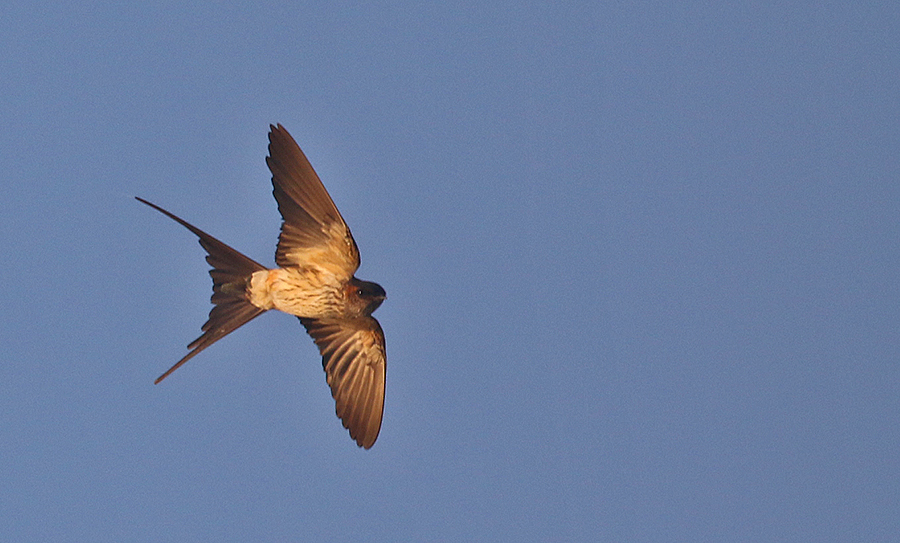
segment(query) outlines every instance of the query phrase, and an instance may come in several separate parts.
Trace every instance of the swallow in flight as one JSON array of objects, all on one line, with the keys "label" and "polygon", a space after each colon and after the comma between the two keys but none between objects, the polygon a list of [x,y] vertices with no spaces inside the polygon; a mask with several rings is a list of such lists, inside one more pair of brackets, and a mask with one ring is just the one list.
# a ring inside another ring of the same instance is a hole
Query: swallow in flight
[{"label": "swallow in flight", "polygon": [[212,268],[209,273],[213,281],[212,309],[199,337],[188,345],[189,352],[154,382],[159,383],[175,370],[210,345],[267,310],[276,309],[298,317],[320,351],[327,380],[336,404],[336,413],[359,446],[368,449],[376,442],[381,426],[384,402],[386,359],[384,334],[379,324],[371,315],[386,298],[385,290],[378,284],[357,279],[354,275],[360,264],[359,251],[348,227],[310,163],[289,133],[280,125],[270,126],[267,164],[272,173],[273,191],[283,222],[276,250],[276,268],[267,268],[162,208],[141,198],[135,198],[176,221],[198,236],[200,244],[208,254],[206,259]]}]

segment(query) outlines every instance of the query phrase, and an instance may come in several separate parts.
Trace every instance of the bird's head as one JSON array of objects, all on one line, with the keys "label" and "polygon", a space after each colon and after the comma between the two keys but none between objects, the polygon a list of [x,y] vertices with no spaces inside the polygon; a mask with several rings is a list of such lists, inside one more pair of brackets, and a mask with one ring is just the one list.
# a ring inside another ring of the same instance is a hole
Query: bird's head
[{"label": "bird's head", "polygon": [[349,283],[349,297],[351,304],[361,316],[369,316],[381,305],[386,298],[386,292],[381,286],[373,282],[357,280],[354,276]]}]

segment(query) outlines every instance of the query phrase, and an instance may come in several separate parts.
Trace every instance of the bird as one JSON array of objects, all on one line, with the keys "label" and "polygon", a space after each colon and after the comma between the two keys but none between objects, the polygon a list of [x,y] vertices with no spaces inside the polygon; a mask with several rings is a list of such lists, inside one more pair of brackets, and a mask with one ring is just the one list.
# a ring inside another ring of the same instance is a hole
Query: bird
[{"label": "bird", "polygon": [[283,220],[276,248],[276,268],[267,268],[163,208],[140,197],[134,198],[177,222],[196,235],[206,253],[213,285],[212,308],[200,336],[188,345],[189,352],[156,380],[157,385],[186,362],[217,341],[266,311],[277,310],[298,317],[319,350],[337,414],[353,440],[364,449],[371,449],[379,434],[383,418],[386,366],[385,337],[379,322],[371,315],[386,298],[385,289],[376,283],[357,279],[355,274],[360,265],[359,250],[350,230],[314,169],[294,139],[281,124],[270,125],[267,164],[272,174],[273,193]]}]

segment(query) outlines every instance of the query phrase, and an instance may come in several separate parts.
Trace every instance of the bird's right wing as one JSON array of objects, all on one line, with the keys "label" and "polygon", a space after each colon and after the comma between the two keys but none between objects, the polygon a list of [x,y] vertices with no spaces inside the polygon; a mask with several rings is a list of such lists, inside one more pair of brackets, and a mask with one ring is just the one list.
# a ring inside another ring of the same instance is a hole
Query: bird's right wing
[{"label": "bird's right wing", "polygon": [[280,124],[269,128],[269,156],[265,159],[272,173],[273,193],[284,221],[276,250],[276,263],[281,267],[314,265],[327,271],[341,280],[349,279],[360,265],[359,251],[349,229],[317,174],[295,141]]}]

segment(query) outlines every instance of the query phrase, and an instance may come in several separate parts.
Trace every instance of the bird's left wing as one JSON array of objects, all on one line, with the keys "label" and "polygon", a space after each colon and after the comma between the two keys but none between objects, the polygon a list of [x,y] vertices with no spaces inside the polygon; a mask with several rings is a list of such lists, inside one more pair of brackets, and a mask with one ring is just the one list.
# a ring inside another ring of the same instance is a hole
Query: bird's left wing
[{"label": "bird's left wing", "polygon": [[322,354],[327,380],[336,403],[336,413],[359,446],[368,449],[376,442],[381,426],[384,402],[386,361],[384,334],[377,320],[370,316],[351,319],[300,319]]}]

